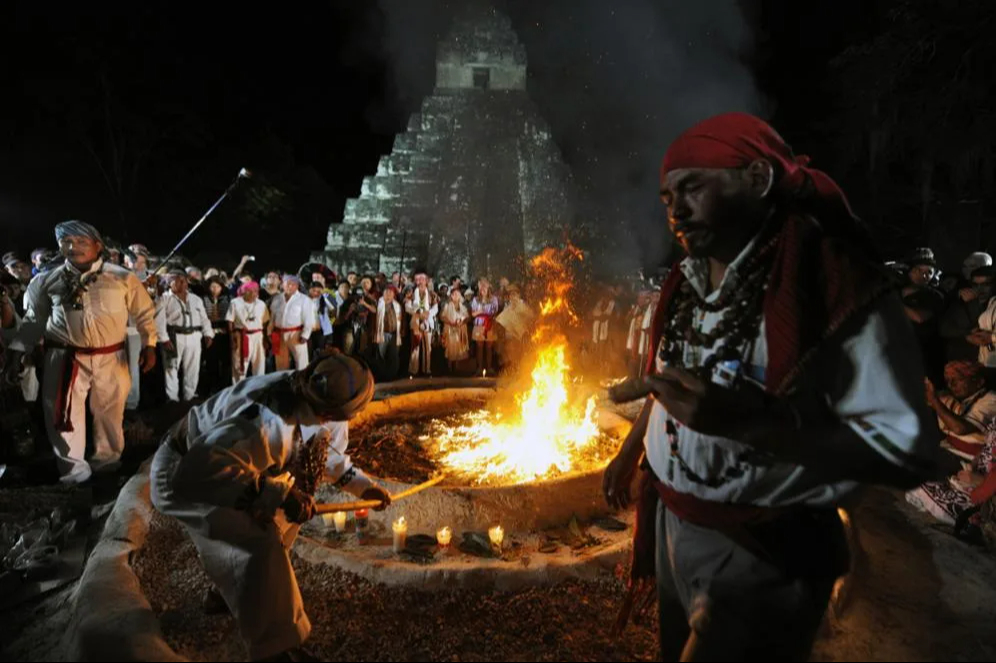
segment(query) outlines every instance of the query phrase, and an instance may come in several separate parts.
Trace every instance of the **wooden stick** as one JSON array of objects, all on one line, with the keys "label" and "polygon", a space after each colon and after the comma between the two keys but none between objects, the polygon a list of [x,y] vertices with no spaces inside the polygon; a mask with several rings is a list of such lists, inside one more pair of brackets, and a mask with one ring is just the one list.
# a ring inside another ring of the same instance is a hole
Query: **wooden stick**
[{"label": "wooden stick", "polygon": [[[354,511],[364,509],[375,508],[381,506],[382,501],[378,500],[363,500],[359,501],[335,503],[321,503],[316,505],[315,514],[320,515],[331,513],[346,511]],[[422,491],[439,483],[446,477],[443,473],[421,484],[408,489],[391,497],[392,503],[400,500]]]},{"label": "wooden stick", "polygon": [[392,496],[392,503],[422,491],[439,483],[445,478],[445,474],[441,474],[421,484],[408,489],[402,492]]},{"label": "wooden stick", "polygon": [[338,512],[353,511],[364,509],[375,508],[381,506],[383,502],[380,500],[362,500],[360,501],[333,503],[321,503],[316,505],[315,514],[320,515]]}]

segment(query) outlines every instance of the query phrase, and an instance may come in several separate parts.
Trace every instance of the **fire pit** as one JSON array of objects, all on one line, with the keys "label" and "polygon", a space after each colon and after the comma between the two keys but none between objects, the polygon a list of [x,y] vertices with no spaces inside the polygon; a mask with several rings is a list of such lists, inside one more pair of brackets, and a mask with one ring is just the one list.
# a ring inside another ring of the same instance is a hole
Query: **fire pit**
[{"label": "fire pit", "polygon": [[[582,256],[570,245],[565,250],[548,249],[532,260],[533,275],[543,291],[534,292],[538,316],[523,371],[491,388],[414,389],[373,402],[350,424],[352,460],[395,495],[441,473],[443,482],[394,503],[382,513],[371,513],[362,546],[356,537],[308,526],[297,550],[310,561],[334,564],[377,581],[437,587],[463,583],[511,586],[580,575],[583,567],[599,572],[617,562],[626,550],[628,524],[606,517],[608,509],[601,494],[602,470],[631,428],[627,419],[598,408],[596,397],[571,370],[567,330],[579,322],[570,307],[570,262]],[[327,487],[317,496],[323,502],[349,502],[353,498]],[[435,545],[438,530],[449,527],[455,544],[448,548]]]},{"label": "fire pit", "polygon": [[[447,472],[447,478],[439,485],[401,501],[381,513],[371,513],[371,520],[388,529],[392,521],[404,515],[412,531],[435,532],[438,527],[449,526],[458,532],[462,530],[483,531],[499,523],[509,531],[530,531],[566,525],[573,516],[589,521],[608,512],[601,494],[601,470],[628,432],[630,423],[612,412],[593,409],[591,416],[595,426],[593,449],[589,456],[581,450],[582,469],[548,467],[548,477],[523,478],[522,473],[511,473],[499,478],[493,472],[477,474],[454,468],[446,450],[451,445],[439,444],[439,440],[398,439],[398,433],[389,429],[401,422],[413,427],[418,437],[423,438],[442,427],[452,436],[454,427],[447,425],[454,414],[470,412],[469,419],[480,421],[481,407],[496,397],[496,390],[468,388],[415,392],[373,402],[351,425],[353,439],[362,438],[352,452],[353,459],[395,494],[424,480],[437,471]],[[319,495],[321,501],[348,501],[354,498],[326,487]],[[387,455],[391,460],[382,473],[377,473],[383,464],[377,460],[378,455]],[[494,464],[494,458],[486,458],[485,470]]]}]

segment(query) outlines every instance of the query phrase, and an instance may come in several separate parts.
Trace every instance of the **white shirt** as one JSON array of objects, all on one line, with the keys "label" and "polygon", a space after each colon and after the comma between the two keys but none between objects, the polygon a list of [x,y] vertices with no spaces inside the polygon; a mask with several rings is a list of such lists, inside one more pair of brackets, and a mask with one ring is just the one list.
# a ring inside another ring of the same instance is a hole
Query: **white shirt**
[{"label": "white shirt", "polygon": [[296,327],[304,327],[300,333],[302,340],[308,340],[315,326],[315,308],[310,298],[298,291],[288,299],[282,293],[274,296],[270,302],[270,309],[271,319],[274,327],[281,329],[292,329]]},{"label": "white shirt", "polygon": [[168,333],[170,327],[198,328],[205,338],[214,338],[214,331],[201,298],[189,291],[186,295],[186,301],[182,300],[176,295],[171,292],[167,292],[160,299],[156,307],[156,324],[159,335],[164,341],[169,338]]},{"label": "white shirt", "polygon": [[[434,301],[431,291],[427,289],[423,296],[417,287],[413,293],[412,299],[405,303],[406,312],[412,317],[411,325],[413,329],[419,328],[420,323],[424,323],[426,330],[431,331],[435,329],[435,323],[438,310],[438,303]],[[428,312],[428,317],[423,321],[416,320],[414,316],[420,311]]]},{"label": "white shirt", "polygon": [[[34,277],[25,295],[26,312],[11,349],[29,353],[44,337],[61,344],[84,348],[108,347],[125,341],[130,316],[141,337],[144,346],[154,346],[157,342],[154,305],[143,285],[133,273],[119,266],[99,261],[84,275],[67,262],[62,265]],[[66,273],[77,279],[86,279],[88,284],[81,298],[82,310],[75,310],[69,299],[70,288],[66,281]]]},{"label": "white shirt", "polygon": [[[979,329],[980,328],[994,333],[994,339],[996,339],[996,296],[990,300],[986,309],[980,316],[978,320]],[[979,362],[989,368],[996,367],[996,351],[990,350],[989,346],[981,346],[979,349]]]},{"label": "white shirt", "polygon": [[233,507],[243,498],[249,486],[255,486],[260,476],[276,476],[290,469],[295,449],[295,428],[300,427],[301,439],[307,441],[317,434],[328,437],[328,457],[326,463],[326,479],[355,495],[359,495],[373,483],[360,471],[352,466],[349,456],[345,454],[348,444],[348,422],[320,422],[306,405],[299,412],[285,419],[266,405],[266,391],[292,374],[292,370],[251,377],[218,393],[202,404],[192,408],[187,415],[187,449],[172,478],[174,493],[181,499],[215,505]]},{"label": "white shirt", "polygon": [[[916,470],[924,460],[932,458],[937,447],[936,432],[923,395],[923,370],[915,338],[897,296],[882,297],[855,334],[845,339],[835,348],[828,348],[812,386],[812,397],[825,400],[839,419],[889,462]],[[827,485],[814,471],[798,465],[770,462],[750,446],[735,440],[702,434],[677,424],[678,453],[696,476],[710,485],[691,480],[672,454],[665,426],[669,416],[662,404],[654,400],[645,441],[647,459],[659,479],[677,491],[711,501],[772,506],[799,504],[829,507],[858,486],[850,480]],[[744,353],[744,377],[764,384],[768,355],[763,319],[756,340]],[[708,282],[708,266],[688,258],[680,265],[692,286],[703,296]],[[740,278],[737,271],[750,249],[750,245],[729,267],[720,288],[705,298],[713,302],[725,289],[735,287]],[[684,365],[700,366],[712,350],[685,345]],[[706,313],[701,319],[701,330],[706,333],[723,317],[721,312]],[[663,366],[658,355],[655,360],[658,372]],[[798,444],[806,444],[804,433]]]},{"label": "white shirt", "polygon": [[269,313],[267,307],[261,300],[257,299],[250,304],[244,298],[240,297],[231,301],[226,316],[226,321],[234,323],[235,329],[243,329],[249,331],[262,330],[264,325],[269,319]]}]

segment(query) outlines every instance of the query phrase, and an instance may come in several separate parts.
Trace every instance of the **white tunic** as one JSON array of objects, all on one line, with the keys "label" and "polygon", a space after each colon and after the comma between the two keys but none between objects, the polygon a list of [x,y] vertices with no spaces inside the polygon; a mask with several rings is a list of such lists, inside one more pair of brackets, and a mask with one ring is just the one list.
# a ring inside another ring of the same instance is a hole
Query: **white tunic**
[{"label": "white tunic", "polygon": [[234,323],[234,327],[238,330],[243,330],[251,331],[262,330],[264,325],[269,320],[269,314],[265,304],[261,300],[257,299],[250,304],[241,297],[231,300],[226,316],[226,321]]},{"label": "white tunic", "polygon": [[328,459],[326,464],[327,480],[336,483],[348,476],[341,488],[357,496],[373,484],[362,472],[353,467],[346,451],[348,444],[348,422],[320,423],[304,406],[301,413],[285,419],[265,405],[260,404],[266,390],[290,375],[290,370],[266,375],[251,377],[217,394],[204,403],[191,409],[187,416],[187,450],[177,468],[172,487],[176,499],[216,506],[234,507],[250,485],[255,486],[261,476],[276,476],[288,470],[294,451],[294,431],[299,425],[302,439],[306,441],[316,434],[329,435]]},{"label": "white tunic", "polygon": [[167,292],[160,299],[156,308],[156,323],[159,336],[164,341],[169,338],[168,333],[170,327],[195,328],[201,332],[205,338],[214,338],[214,331],[201,298],[193,293],[188,292],[185,301],[171,292]]},{"label": "white tunic", "polygon": [[[924,460],[932,458],[937,447],[936,430],[924,401],[923,372],[915,339],[898,298],[891,296],[882,298],[856,333],[846,339],[835,349],[827,348],[828,354],[814,385],[820,392],[813,397],[825,399],[839,418],[890,463],[914,469]],[[659,479],[677,491],[711,501],[772,506],[799,504],[830,506],[858,486],[849,480],[828,485],[816,472],[798,465],[768,462],[749,445],[730,439],[701,434],[677,423],[678,453],[694,474],[706,484],[691,479],[672,455],[665,425],[670,416],[664,406],[654,400],[645,441],[647,459]],[[744,353],[744,376],[763,385],[768,356],[763,319],[757,339]],[[680,266],[691,284],[703,297],[708,281],[708,266],[702,261],[687,259]],[[747,247],[729,268],[720,288],[705,298],[712,302],[727,288],[735,288],[739,278],[738,270],[751,247]],[[684,365],[700,366],[712,351],[685,346]],[[721,320],[722,311],[695,316],[706,333]],[[656,370],[663,368],[657,348]]]},{"label": "white tunic", "polygon": [[288,301],[285,294],[279,294],[273,297],[270,302],[270,310],[272,322],[275,327],[281,329],[292,329],[298,327],[303,327],[300,333],[302,340],[308,340],[315,326],[315,309],[310,297],[296,291]]},{"label": "white tunic", "polygon": [[[26,313],[17,334],[10,347],[21,352],[30,352],[43,337],[64,345],[86,348],[108,347],[126,341],[129,315],[141,337],[143,346],[154,346],[157,342],[155,308],[144,287],[133,273],[119,266],[98,261],[85,276],[67,262],[60,266],[36,276],[31,282],[25,295]],[[75,310],[67,299],[71,291],[63,276],[68,272],[75,278],[92,279],[81,298],[82,310]]]}]

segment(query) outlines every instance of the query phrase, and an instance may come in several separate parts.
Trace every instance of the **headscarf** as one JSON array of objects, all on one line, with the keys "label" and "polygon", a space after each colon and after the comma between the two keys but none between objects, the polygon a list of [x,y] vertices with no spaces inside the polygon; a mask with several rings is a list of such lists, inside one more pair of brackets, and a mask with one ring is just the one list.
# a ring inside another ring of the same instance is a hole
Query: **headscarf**
[{"label": "headscarf", "polygon": [[983,365],[976,361],[951,361],[946,364],[944,370],[945,381],[949,381],[953,378],[960,378],[967,381],[980,380],[984,379],[984,369]]},{"label": "headscarf", "polygon": [[237,290],[237,294],[239,297],[243,296],[246,292],[250,291],[254,291],[258,293],[260,289],[258,282],[254,281],[250,281],[241,284]]},{"label": "headscarf", "polygon": [[104,243],[103,239],[100,233],[95,227],[88,223],[77,220],[70,220],[58,224],[55,228],[55,235],[57,242],[61,243],[64,238],[73,236],[80,237],[87,237],[97,242]]},{"label": "headscarf", "polygon": [[844,193],[833,179],[823,171],[809,167],[810,157],[803,155],[795,155],[792,149],[772,127],[758,117],[749,114],[735,112],[718,115],[703,121],[682,133],[667,150],[661,166],[661,181],[669,171],[685,168],[742,168],[759,159],[763,159],[772,164],[774,171],[773,194],[791,208],[819,218],[827,235],[845,237],[867,251],[871,250],[867,231],[854,214]]}]

